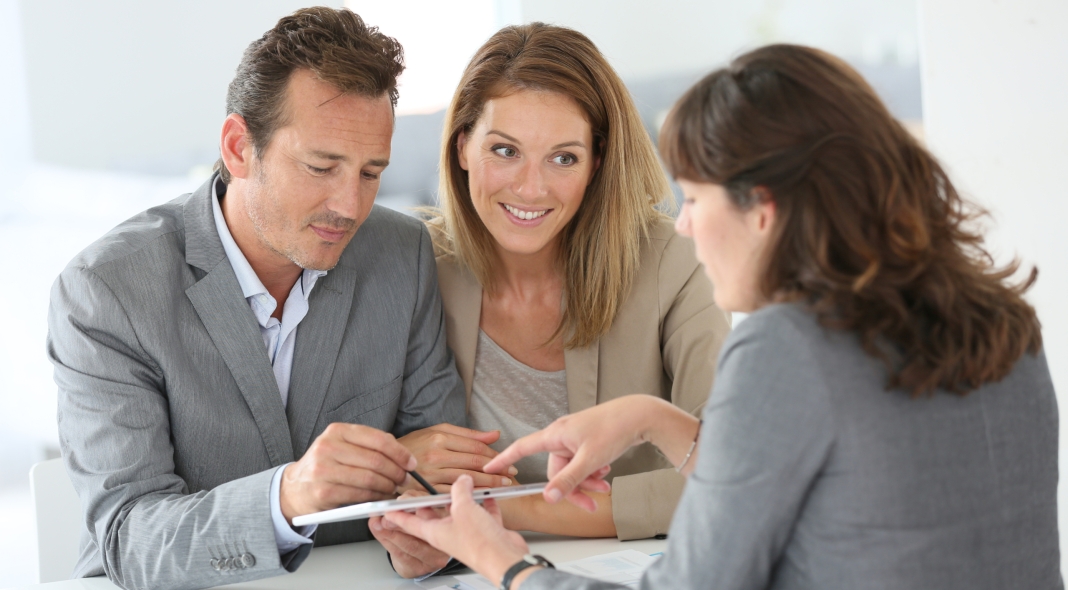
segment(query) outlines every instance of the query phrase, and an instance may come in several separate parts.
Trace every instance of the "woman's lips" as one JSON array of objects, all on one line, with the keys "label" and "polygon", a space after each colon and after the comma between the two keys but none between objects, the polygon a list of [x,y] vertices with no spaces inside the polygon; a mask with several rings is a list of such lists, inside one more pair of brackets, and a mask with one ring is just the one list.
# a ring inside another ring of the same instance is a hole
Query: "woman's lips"
[{"label": "woman's lips", "polygon": [[343,231],[332,230],[312,225],[310,228],[320,237],[324,240],[330,242],[337,242],[344,238],[347,232],[342,230]]},{"label": "woman's lips", "polygon": [[[534,227],[541,224],[544,220],[554,209],[542,209],[535,211],[526,210],[510,205],[499,203],[507,218],[513,223],[522,227]],[[535,215],[530,220],[524,217]]]}]

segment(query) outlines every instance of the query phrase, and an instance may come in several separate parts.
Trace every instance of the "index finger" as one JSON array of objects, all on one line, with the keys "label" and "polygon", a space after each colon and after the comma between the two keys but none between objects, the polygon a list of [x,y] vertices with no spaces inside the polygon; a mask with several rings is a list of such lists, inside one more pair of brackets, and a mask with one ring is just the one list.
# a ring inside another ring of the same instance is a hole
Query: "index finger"
[{"label": "index finger", "polygon": [[417,465],[417,460],[406,447],[400,444],[392,434],[368,426],[345,423],[335,423],[327,427],[336,429],[344,441],[350,444],[366,448],[380,453],[395,463],[404,471],[410,471],[415,469]]},{"label": "index finger", "polygon": [[542,452],[561,451],[567,451],[563,446],[555,443],[545,430],[541,430],[521,438],[517,440],[490,461],[483,466],[484,473],[497,473],[516,463],[521,458]]}]

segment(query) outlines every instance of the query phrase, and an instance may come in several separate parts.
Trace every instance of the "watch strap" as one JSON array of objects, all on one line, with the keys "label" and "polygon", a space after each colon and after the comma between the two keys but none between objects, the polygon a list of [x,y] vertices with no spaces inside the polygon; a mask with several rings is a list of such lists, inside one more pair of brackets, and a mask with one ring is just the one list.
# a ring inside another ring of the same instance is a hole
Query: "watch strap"
[{"label": "watch strap", "polygon": [[505,573],[501,581],[500,590],[511,590],[510,586],[517,575],[528,568],[538,566],[555,569],[555,566],[545,558],[539,555],[527,554],[519,561],[510,567]]}]

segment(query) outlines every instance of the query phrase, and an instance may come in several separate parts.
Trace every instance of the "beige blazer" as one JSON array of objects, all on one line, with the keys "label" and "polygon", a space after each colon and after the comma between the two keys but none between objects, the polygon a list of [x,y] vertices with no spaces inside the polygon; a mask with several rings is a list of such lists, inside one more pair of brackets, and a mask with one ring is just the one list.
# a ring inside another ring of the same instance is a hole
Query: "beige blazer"
[{"label": "beige blazer", "polygon": [[[658,222],[642,246],[640,268],[630,295],[619,311],[609,332],[588,348],[565,350],[566,379],[570,412],[576,412],[603,402],[635,392],[658,396],[699,417],[711,389],[716,359],[721,345],[730,329],[729,316],[713,304],[712,287],[694,256],[692,241],[675,233],[671,221]],[[632,449],[612,465],[612,505],[617,534],[621,540],[644,538],[666,534],[685,481],[652,445],[646,444]],[[437,259],[438,277],[444,305],[448,343],[453,352],[470,403],[483,291],[474,274],[439,249]]]}]

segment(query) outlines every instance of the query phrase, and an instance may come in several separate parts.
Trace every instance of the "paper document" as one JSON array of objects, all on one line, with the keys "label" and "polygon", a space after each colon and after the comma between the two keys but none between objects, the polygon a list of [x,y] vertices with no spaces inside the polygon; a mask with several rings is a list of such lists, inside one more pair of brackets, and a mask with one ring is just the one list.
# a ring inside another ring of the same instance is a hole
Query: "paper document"
[{"label": "paper document", "polygon": [[[658,557],[650,556],[635,550],[624,550],[555,565],[558,570],[599,580],[627,586],[633,588],[638,587],[642,574]],[[440,587],[460,590],[496,590],[497,586],[479,574],[456,575],[457,585]]]}]

